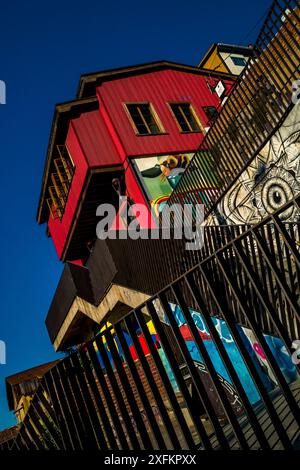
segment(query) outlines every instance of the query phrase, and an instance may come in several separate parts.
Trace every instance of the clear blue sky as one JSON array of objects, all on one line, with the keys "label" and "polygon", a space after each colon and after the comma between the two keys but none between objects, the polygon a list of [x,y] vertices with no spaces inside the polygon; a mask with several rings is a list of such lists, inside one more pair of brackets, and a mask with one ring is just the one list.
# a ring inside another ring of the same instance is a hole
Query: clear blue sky
[{"label": "clear blue sky", "polygon": [[9,2],[1,2],[0,55],[0,79],[5,80],[7,87],[7,105],[0,105],[1,206],[1,223],[0,240],[2,265],[0,288],[0,339],[5,341],[7,346],[7,365],[0,365],[0,429],[14,424],[14,416],[8,412],[4,384],[6,376],[56,358],[44,324],[44,320],[62,269],[61,263],[57,261],[53,245],[45,235],[45,226],[38,226],[35,221],[36,210],[46,150],[55,103],[74,99],[80,74],[110,68],[163,59],[196,65],[213,41],[249,45],[258,33],[257,23],[270,5],[272,0],[254,0],[250,2],[239,0],[153,0],[149,2],[131,0],[123,1],[115,0],[106,2],[91,0],[83,2],[65,0],[27,1],[16,0]]}]

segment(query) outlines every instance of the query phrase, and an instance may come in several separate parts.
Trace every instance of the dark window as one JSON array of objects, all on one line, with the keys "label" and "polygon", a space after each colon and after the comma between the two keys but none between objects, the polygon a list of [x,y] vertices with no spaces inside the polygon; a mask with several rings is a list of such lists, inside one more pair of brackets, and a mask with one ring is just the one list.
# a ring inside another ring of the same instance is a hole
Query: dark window
[{"label": "dark window", "polygon": [[241,57],[231,57],[232,61],[235,64],[233,65],[240,66],[245,66],[247,62],[245,58]]},{"label": "dark window", "polygon": [[162,131],[158,124],[154,111],[150,103],[144,103],[142,104],[126,104],[129,113],[138,134],[142,135],[157,134],[161,133]]},{"label": "dark window", "polygon": [[209,121],[213,121],[218,116],[218,112],[216,107],[214,106],[205,106],[203,108]]},{"label": "dark window", "polygon": [[171,103],[170,106],[182,132],[199,132],[202,130],[198,122],[194,111],[190,103]]}]

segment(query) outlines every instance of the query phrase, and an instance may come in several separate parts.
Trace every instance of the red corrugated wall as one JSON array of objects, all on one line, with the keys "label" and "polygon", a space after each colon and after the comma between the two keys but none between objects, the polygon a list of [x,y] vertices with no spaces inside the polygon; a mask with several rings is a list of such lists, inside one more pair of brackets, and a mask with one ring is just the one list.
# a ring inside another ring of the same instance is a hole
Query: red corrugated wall
[{"label": "red corrugated wall", "polygon": [[[172,152],[189,151],[195,150],[199,145],[203,136],[199,133],[184,134],[180,132],[172,114],[167,104],[168,101],[188,101],[192,103],[198,115],[205,126],[208,121],[202,107],[210,105],[219,105],[220,101],[218,97],[210,92],[206,83],[207,77],[180,71],[167,70],[105,82],[96,89],[100,104],[103,103],[127,156],[150,154],[160,154]],[[137,136],[124,109],[124,102],[146,102],[152,103],[162,123],[167,134],[155,136]]]},{"label": "red corrugated wall", "polygon": [[[71,120],[66,142],[76,168],[64,215],[62,220],[49,218],[49,229],[59,257],[61,256],[81,195],[88,169],[94,167],[115,165],[125,161],[126,157],[181,152],[192,152],[196,150],[203,137],[202,133],[182,134],[179,130],[176,122],[167,104],[170,101],[187,101],[192,103],[204,126],[207,126],[207,118],[202,107],[212,105],[218,106],[220,101],[216,95],[211,93],[207,86],[206,77],[190,73],[171,70],[166,70],[104,82],[97,90],[97,94],[99,101],[99,110],[84,113],[78,118]],[[166,135],[150,136],[137,136],[125,111],[124,102],[145,102],[152,103],[166,131]],[[137,203],[146,202],[132,169],[125,163],[127,192]],[[231,82],[225,83],[230,88]]]},{"label": "red corrugated wall", "polygon": [[98,110],[87,113],[83,113],[80,117],[70,121],[69,130],[67,135],[66,144],[75,166],[75,171],[64,214],[62,220],[56,219],[54,221],[50,215],[48,226],[58,255],[60,258],[64,247],[80,198],[86,176],[89,168],[103,166],[108,166],[120,164],[121,159],[105,124]]}]

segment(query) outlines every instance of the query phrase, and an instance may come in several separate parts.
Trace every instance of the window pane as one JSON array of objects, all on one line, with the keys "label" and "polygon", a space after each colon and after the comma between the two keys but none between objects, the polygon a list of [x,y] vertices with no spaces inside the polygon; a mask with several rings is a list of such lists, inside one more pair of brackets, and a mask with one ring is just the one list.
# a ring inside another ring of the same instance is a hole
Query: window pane
[{"label": "window pane", "polygon": [[161,132],[157,124],[151,111],[150,104],[127,104],[127,108],[136,127],[139,134],[155,134]]},{"label": "window pane", "polygon": [[212,106],[207,106],[202,108],[204,109],[204,110],[209,120],[209,121],[214,119],[218,116],[218,112],[216,107]]},{"label": "window pane", "polygon": [[246,59],[242,57],[232,57],[232,62],[233,60],[234,65],[239,66],[245,66],[246,64]]},{"label": "window pane", "polygon": [[158,133],[161,131],[160,130],[157,124],[151,111],[150,105],[149,104],[145,104],[140,106],[140,109],[147,124],[152,134],[153,133]]},{"label": "window pane", "polygon": [[190,103],[183,103],[179,104],[172,104],[171,107],[180,127],[182,132],[196,132],[200,131],[200,128],[197,122],[191,109],[191,107]]}]

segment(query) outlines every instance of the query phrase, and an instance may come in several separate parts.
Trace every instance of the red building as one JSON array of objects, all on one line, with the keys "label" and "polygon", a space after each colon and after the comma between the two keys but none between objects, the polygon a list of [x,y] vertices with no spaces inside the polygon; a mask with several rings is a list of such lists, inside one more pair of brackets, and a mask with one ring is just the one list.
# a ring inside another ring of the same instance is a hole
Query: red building
[{"label": "red building", "polygon": [[[135,203],[147,203],[150,211],[151,204],[158,211],[160,206],[168,197],[176,183],[170,176],[171,170],[177,167],[177,178],[181,174],[203,138],[211,121],[216,115],[230,91],[234,77],[226,73],[202,70],[194,67],[168,62],[157,62],[148,64],[83,75],[80,81],[77,97],[74,101],[57,105],[53,121],[42,186],[37,218],[39,223],[47,223],[49,234],[52,238],[59,258],[63,261],[85,260],[88,253],[88,245],[94,240],[97,221],[96,208],[100,203],[111,203],[118,207],[120,194],[126,195]],[[139,220],[141,227],[148,227],[150,216],[145,220]]]}]

